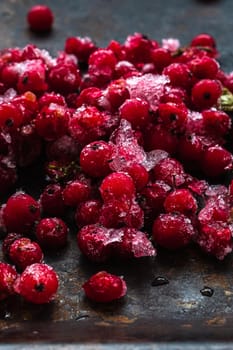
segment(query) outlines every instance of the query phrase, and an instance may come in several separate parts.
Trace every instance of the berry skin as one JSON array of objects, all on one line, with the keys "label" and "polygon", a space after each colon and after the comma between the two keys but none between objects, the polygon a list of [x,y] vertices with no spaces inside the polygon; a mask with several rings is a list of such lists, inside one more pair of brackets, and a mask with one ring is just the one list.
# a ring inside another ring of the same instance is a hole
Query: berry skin
[{"label": "berry skin", "polygon": [[78,227],[82,227],[87,225],[94,224],[98,222],[102,205],[101,201],[93,199],[92,199],[80,203],[80,204],[77,208],[75,216],[76,223]]},{"label": "berry skin", "polygon": [[14,284],[14,289],[16,293],[20,295],[24,298],[29,302],[37,304],[43,304],[48,303],[53,300],[57,291],[58,287],[58,277],[56,273],[51,266],[44,264],[39,263],[35,263],[27,267],[23,272],[16,280]]},{"label": "berry skin", "polygon": [[14,294],[14,290],[13,286],[16,279],[18,275],[15,269],[15,268],[8,264],[1,262],[0,263],[0,301],[5,299],[9,296],[13,294]]},{"label": "berry skin", "polygon": [[197,202],[196,200],[188,189],[177,189],[170,193],[169,193],[164,202],[164,207],[166,212],[168,213],[172,213],[174,212],[183,214],[187,216],[189,216],[193,214],[197,211]]},{"label": "berry skin", "polygon": [[9,232],[25,233],[26,234],[30,233],[33,228],[35,224],[40,218],[40,210],[38,202],[33,198],[27,194],[22,192],[17,192],[8,199],[4,208],[3,215],[3,220],[7,230]]},{"label": "berry skin", "polygon": [[146,101],[139,98],[134,98],[136,99],[129,99],[124,102],[121,106],[119,110],[120,114],[120,117],[125,119],[129,121],[131,124],[133,129],[141,128],[145,127],[149,119],[149,103]]},{"label": "berry skin", "polygon": [[91,300],[102,303],[107,303],[125,296],[127,289],[125,281],[122,278],[104,271],[100,271],[94,275],[87,281],[82,286],[84,290],[87,297]]},{"label": "berry skin", "polygon": [[44,5],[34,5],[29,11],[27,15],[27,19],[29,26],[32,31],[39,32],[44,32],[49,31],[51,30],[54,19],[53,13],[52,12],[50,8]]},{"label": "berry skin", "polygon": [[105,177],[100,186],[100,192],[103,200],[106,201],[113,199],[121,199],[126,198],[124,199],[131,200],[135,195],[135,187],[134,183],[132,179],[128,174],[121,172],[115,172]]},{"label": "berry skin", "polygon": [[64,221],[58,218],[53,217],[55,218],[45,218],[40,221],[39,222],[36,227],[36,236],[38,241],[41,245],[42,246],[49,248],[55,249],[61,247],[62,247],[67,243],[68,229],[68,228]]},{"label": "berry skin", "polygon": [[43,258],[43,253],[40,247],[36,242],[32,242],[29,238],[25,238],[23,237],[18,239],[17,239],[10,245],[9,250],[9,257],[12,262],[21,270],[23,270],[28,266],[34,263],[38,263],[42,262]]},{"label": "berry skin", "polygon": [[161,214],[155,219],[152,230],[152,233],[154,241],[161,246],[168,249],[173,250],[181,248],[185,246],[190,242],[193,237],[195,232],[190,220],[182,214],[172,214]]},{"label": "berry skin", "polygon": [[47,186],[46,187],[42,193],[39,200],[42,212],[46,215],[49,216],[63,216],[65,212],[65,206],[62,194],[63,190],[59,184],[51,184]]},{"label": "berry skin", "polygon": [[110,173],[109,163],[112,159],[113,151],[113,146],[105,141],[94,141],[83,148],[80,155],[80,164],[84,172],[88,175],[92,177],[98,177],[105,176]]},{"label": "berry skin", "polygon": [[86,182],[78,180],[68,182],[66,186],[63,191],[63,198],[65,205],[73,207],[77,207],[77,205],[83,201],[85,201],[89,198],[91,193],[90,192],[91,190],[89,184]]},{"label": "berry skin", "polygon": [[217,177],[222,175],[227,169],[231,169],[232,167],[232,154],[225,149],[220,146],[212,146],[214,147],[209,147],[205,152],[203,158],[203,165],[202,167],[205,174],[210,177]]},{"label": "berry skin", "polygon": [[220,84],[219,81],[215,80],[207,79],[202,79],[195,84],[192,89],[191,95],[192,101],[195,107],[199,110],[207,109],[212,107],[217,104],[218,100],[221,95],[222,89]]}]

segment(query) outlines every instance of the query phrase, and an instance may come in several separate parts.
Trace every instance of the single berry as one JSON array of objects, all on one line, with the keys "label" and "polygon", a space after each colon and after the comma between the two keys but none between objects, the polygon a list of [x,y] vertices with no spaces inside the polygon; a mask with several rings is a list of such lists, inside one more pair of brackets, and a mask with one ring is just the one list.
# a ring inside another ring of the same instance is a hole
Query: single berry
[{"label": "single berry", "polygon": [[153,226],[152,233],[154,241],[161,246],[165,248],[173,250],[181,248],[187,245],[191,240],[194,236],[195,232],[190,220],[185,215],[181,214],[170,213],[168,214],[160,214],[155,220]]},{"label": "single berry", "polygon": [[67,243],[68,229],[68,228],[64,221],[58,218],[54,217],[52,218],[44,218],[40,220],[36,227],[36,236],[38,241],[41,245],[42,246],[49,248],[54,249],[61,247],[62,247]]},{"label": "single berry", "polygon": [[168,76],[172,85],[173,86],[185,88],[189,88],[191,86],[192,82],[192,74],[189,68],[186,64],[180,63],[173,63],[166,67],[165,67],[162,73],[163,74]]},{"label": "single berry", "polygon": [[98,222],[102,205],[101,201],[93,199],[91,199],[80,203],[76,210],[75,219],[78,227],[82,227],[87,225],[94,224]]},{"label": "single berry", "polygon": [[39,32],[45,32],[51,30],[54,19],[53,13],[52,12],[50,8],[44,5],[36,5],[32,7],[31,8],[27,15],[27,19],[29,26],[32,31]]},{"label": "single berry", "polygon": [[221,146],[212,146],[214,147],[209,147],[205,152],[203,158],[203,163],[202,167],[205,174],[210,177],[217,177],[222,175],[227,169],[231,169],[232,167],[232,154]]},{"label": "single berry", "polygon": [[180,134],[184,132],[185,131],[188,114],[187,108],[183,105],[178,105],[174,103],[170,102],[166,103],[160,103],[158,107],[158,121],[162,123],[165,127],[166,128],[168,128],[171,132]]},{"label": "single berry", "polygon": [[219,98],[221,96],[222,90],[220,83],[216,80],[206,79],[202,79],[195,84],[192,89],[191,95],[192,101],[195,107],[199,110],[207,109],[216,105]]},{"label": "single berry", "polygon": [[100,186],[100,192],[102,197],[104,201],[107,201],[111,199],[121,199],[125,198],[127,200],[131,200],[135,195],[135,187],[134,183],[132,179],[128,174],[121,172],[115,172],[105,177]]},{"label": "single berry", "polygon": [[215,222],[203,225],[199,228],[199,233],[196,240],[201,249],[206,252],[214,256],[222,261],[227,254],[231,253],[232,249],[232,236],[230,228],[224,223],[213,223]]},{"label": "single berry", "polygon": [[3,215],[3,219],[8,232],[26,233],[26,234],[30,233],[33,228],[35,224],[40,218],[40,211],[38,202],[28,194],[21,192],[17,192],[8,199],[4,208]]},{"label": "single berry", "polygon": [[2,243],[2,249],[3,253],[6,258],[9,258],[9,250],[12,243],[16,240],[23,237],[22,236],[22,235],[18,233],[8,233],[6,237],[4,239]]},{"label": "single berry", "polygon": [[105,271],[101,271],[92,276],[88,281],[83,284],[83,288],[87,297],[92,300],[96,302],[107,303],[125,296],[127,289],[126,284],[123,278],[117,276],[109,273]]},{"label": "single berry", "polygon": [[62,194],[64,192],[63,191],[62,187],[58,184],[51,184],[47,186],[41,194],[39,202],[41,207],[41,209],[44,215],[51,216],[63,216],[65,212],[65,206]]},{"label": "single berry", "polygon": [[161,180],[168,184],[168,185],[178,187],[184,184],[185,182],[185,177],[186,175],[184,171],[183,167],[181,163],[175,159],[171,158],[166,158],[162,160],[153,168],[153,171],[155,179],[156,180]]},{"label": "single berry", "polygon": [[8,254],[11,261],[21,270],[23,270],[28,266],[34,263],[38,263],[42,262],[43,258],[43,253],[40,247],[36,242],[32,242],[29,238],[25,238],[24,237],[17,239],[10,245],[9,250],[9,254]]},{"label": "single berry", "polygon": [[0,300],[4,300],[5,299],[9,296],[13,294],[14,294],[14,290],[13,286],[16,279],[18,275],[15,269],[15,268],[8,264],[1,262],[0,263]]},{"label": "single berry", "polygon": [[75,181],[68,182],[63,191],[63,198],[65,205],[73,207],[77,207],[78,204],[82,202],[87,200],[90,196],[91,190],[90,186],[86,181],[74,180]]},{"label": "single berry", "polygon": [[189,216],[195,214],[197,210],[197,202],[196,200],[188,189],[177,189],[170,193],[169,193],[165,200],[164,205],[165,211],[169,213],[181,213],[187,216]]},{"label": "single berry", "polygon": [[92,177],[100,177],[105,176],[111,172],[109,165],[112,159],[113,153],[113,146],[105,141],[94,141],[83,148],[80,155],[80,164],[84,172],[88,175]]},{"label": "single berry", "polygon": [[58,287],[58,277],[56,273],[51,266],[44,264],[39,263],[35,263],[27,267],[23,272],[16,280],[14,284],[14,288],[15,292],[19,294],[29,302],[37,304],[44,304],[49,302],[53,300],[57,291]]},{"label": "single berry", "polygon": [[127,99],[121,106],[119,110],[120,114],[120,117],[125,119],[129,121],[134,129],[141,128],[145,127],[149,119],[149,106],[148,102],[139,98],[134,98],[136,99]]}]

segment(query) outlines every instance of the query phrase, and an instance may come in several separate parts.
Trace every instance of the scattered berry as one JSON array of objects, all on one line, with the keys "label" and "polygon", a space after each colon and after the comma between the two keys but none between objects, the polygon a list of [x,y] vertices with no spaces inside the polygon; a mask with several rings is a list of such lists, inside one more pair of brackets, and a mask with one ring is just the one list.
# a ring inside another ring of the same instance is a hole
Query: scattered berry
[{"label": "scattered berry", "polygon": [[117,276],[109,273],[105,271],[101,271],[92,276],[88,281],[83,284],[83,288],[87,297],[91,300],[96,302],[107,303],[125,296],[127,289],[126,284],[123,278]]},{"label": "scattered berry", "polygon": [[51,30],[54,18],[53,14],[50,8],[44,5],[34,5],[29,11],[27,15],[27,20],[31,30],[37,32],[45,32]]}]

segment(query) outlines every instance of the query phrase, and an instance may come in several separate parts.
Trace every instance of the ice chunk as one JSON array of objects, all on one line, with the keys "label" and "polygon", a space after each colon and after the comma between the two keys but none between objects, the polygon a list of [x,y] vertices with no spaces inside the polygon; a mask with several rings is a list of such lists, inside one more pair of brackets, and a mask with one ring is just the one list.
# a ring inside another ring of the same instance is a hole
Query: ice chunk
[{"label": "ice chunk", "polygon": [[130,98],[140,98],[145,100],[149,102],[151,110],[157,110],[158,105],[161,97],[165,91],[165,87],[170,81],[168,77],[164,75],[158,75],[149,73],[142,76],[137,76],[131,77],[126,80],[126,84],[128,89],[130,93]]},{"label": "ice chunk", "polygon": [[162,46],[163,48],[173,52],[179,49],[180,47],[180,41],[177,39],[171,38],[167,38],[169,39],[162,39]]}]

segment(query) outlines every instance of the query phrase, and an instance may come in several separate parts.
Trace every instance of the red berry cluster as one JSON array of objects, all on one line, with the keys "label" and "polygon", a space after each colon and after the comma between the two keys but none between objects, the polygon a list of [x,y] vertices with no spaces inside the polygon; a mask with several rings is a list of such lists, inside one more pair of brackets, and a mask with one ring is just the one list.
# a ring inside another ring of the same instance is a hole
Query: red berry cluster
[{"label": "red berry cluster", "polygon": [[[45,303],[53,298],[58,286],[58,278],[55,272],[42,261],[48,249],[59,249],[66,244],[69,230],[65,218],[66,211],[73,212],[78,229],[77,241],[80,251],[94,262],[103,262],[109,259],[134,258],[156,255],[155,245],[170,249],[181,248],[193,242],[206,252],[222,260],[232,249],[232,224],[231,209],[233,201],[233,181],[229,186],[217,185],[228,171],[232,172],[233,159],[229,143],[232,133],[231,117],[222,109],[222,96],[232,92],[232,76],[224,73],[216,59],[218,55],[214,39],[209,34],[201,34],[195,37],[187,47],[180,47],[179,41],[173,39],[163,40],[161,44],[140,34],[129,35],[123,44],[112,40],[106,48],[97,48],[90,38],[71,37],[66,40],[65,49],[54,58],[46,51],[31,45],[21,48],[8,48],[0,54],[0,194],[5,196],[16,187],[17,176],[19,168],[25,168],[43,157],[44,161],[44,176],[48,182],[37,200],[22,191],[11,194],[1,208],[0,222],[1,230],[7,234],[2,246],[5,256],[18,270],[5,263],[0,264],[0,299],[16,292],[33,303]],[[102,271],[93,276],[83,287],[88,297],[101,302],[117,299],[126,293],[126,285],[122,279]]]}]

